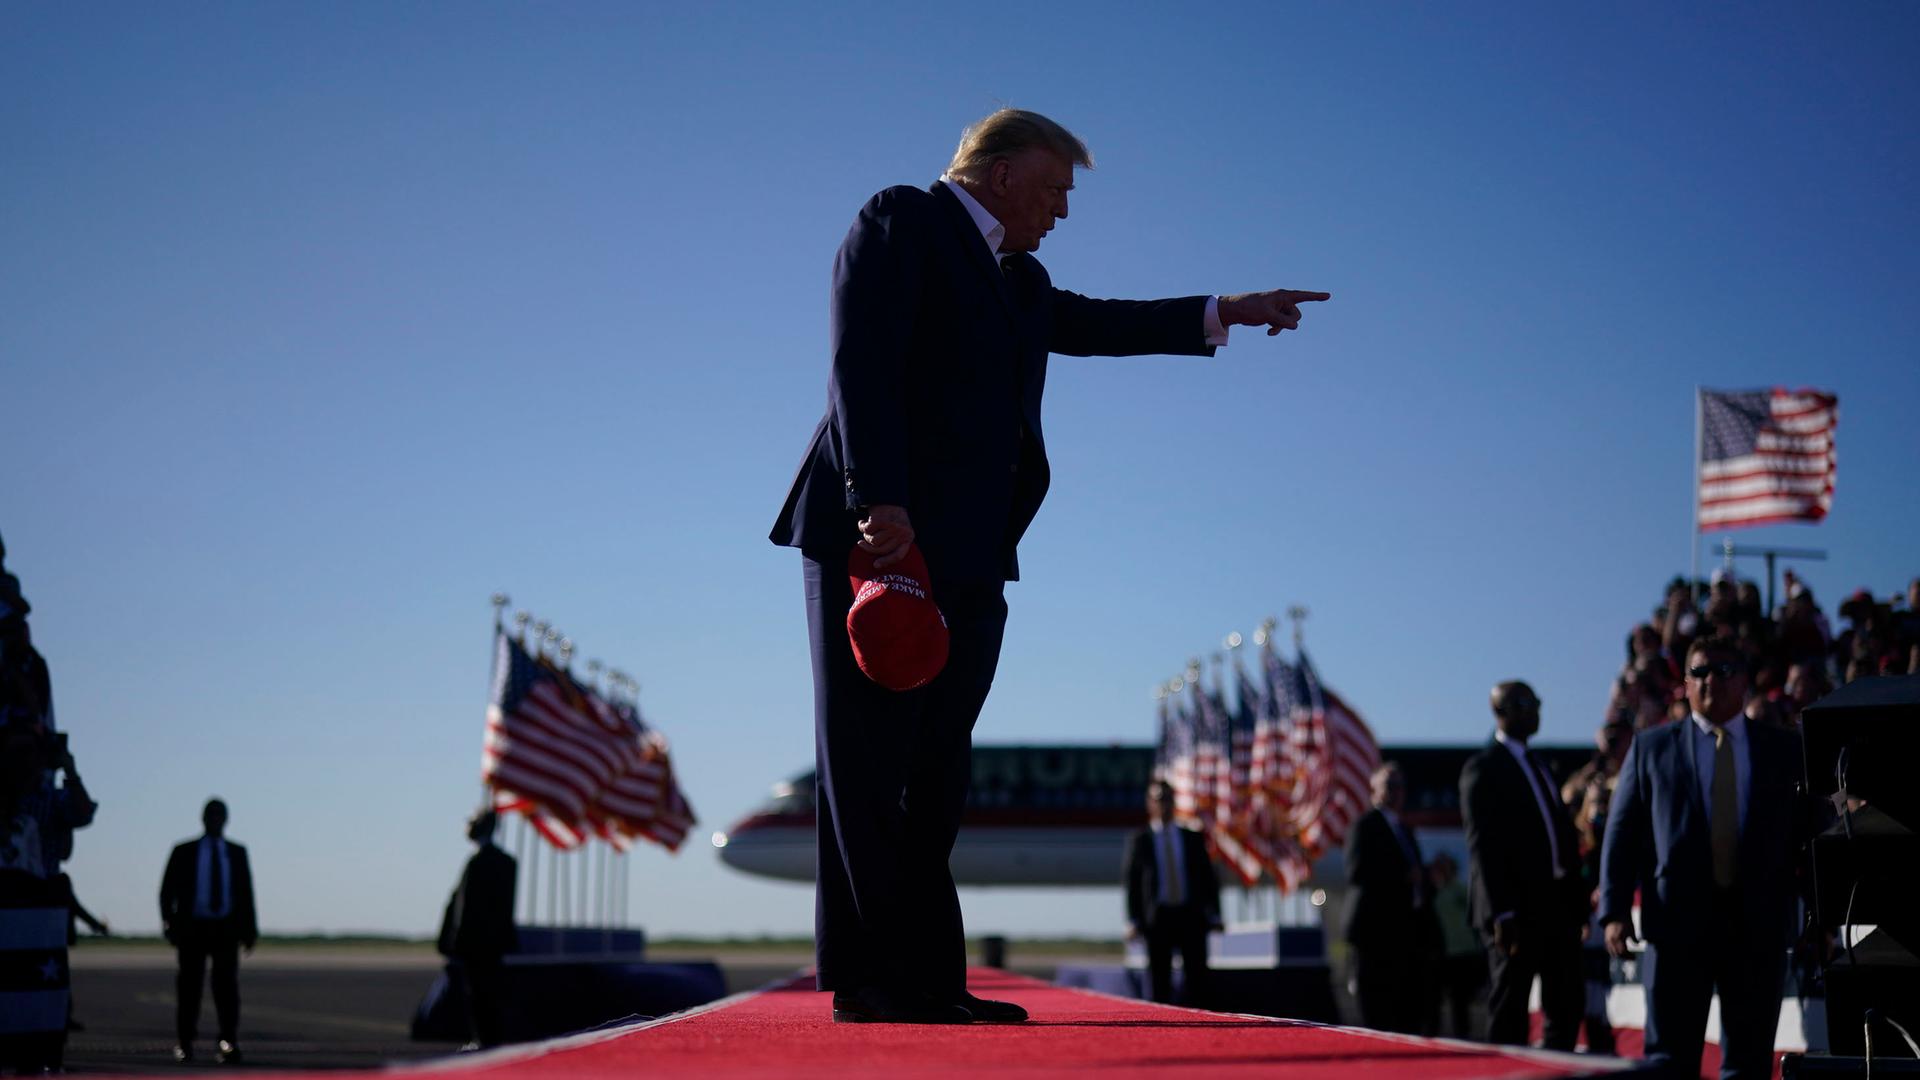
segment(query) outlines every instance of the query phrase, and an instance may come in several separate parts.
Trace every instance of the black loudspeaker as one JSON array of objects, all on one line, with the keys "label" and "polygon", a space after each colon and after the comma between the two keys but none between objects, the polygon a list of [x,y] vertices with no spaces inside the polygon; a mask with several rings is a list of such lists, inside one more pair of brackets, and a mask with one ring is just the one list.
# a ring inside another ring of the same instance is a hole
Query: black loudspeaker
[{"label": "black loudspeaker", "polygon": [[[1864,1053],[1863,1027],[1869,1009],[1920,1035],[1920,675],[1860,679],[1841,688],[1802,711],[1807,794],[1824,800],[1825,814],[1810,843],[1815,923],[1853,943],[1824,966],[1830,1047],[1835,1055]],[[1905,1041],[1876,1021],[1876,1055],[1907,1056]],[[1866,926],[1877,928],[1862,938],[1854,928]]]},{"label": "black loudspeaker", "polygon": [[1809,793],[1819,795],[1838,791],[1843,773],[1848,792],[1878,809],[1909,830],[1920,829],[1920,675],[1861,678],[1838,689],[1804,709],[1801,722]]}]

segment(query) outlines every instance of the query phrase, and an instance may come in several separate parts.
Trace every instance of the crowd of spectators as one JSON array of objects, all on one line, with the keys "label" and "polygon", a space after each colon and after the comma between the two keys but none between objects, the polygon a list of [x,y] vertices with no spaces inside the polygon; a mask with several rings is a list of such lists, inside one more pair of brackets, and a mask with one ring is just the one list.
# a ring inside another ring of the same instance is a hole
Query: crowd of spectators
[{"label": "crowd of spectators", "polygon": [[1881,598],[1862,587],[1837,607],[1845,627],[1837,632],[1810,590],[1789,568],[1784,575],[1785,599],[1773,612],[1766,611],[1758,585],[1724,568],[1715,571],[1704,593],[1678,577],[1668,585],[1663,602],[1627,635],[1627,659],[1612,687],[1606,723],[1634,731],[1688,715],[1680,664],[1692,642],[1706,637],[1734,641],[1748,664],[1752,692],[1745,714],[1756,721],[1796,728],[1800,710],[1837,686],[1868,676],[1920,673],[1920,577],[1910,582],[1904,594]]},{"label": "crowd of spectators", "polygon": [[1704,590],[1678,577],[1667,584],[1663,601],[1627,634],[1625,662],[1614,680],[1592,763],[1566,779],[1561,793],[1579,828],[1586,868],[1595,874],[1613,778],[1636,731],[1688,717],[1690,711],[1681,667],[1690,646],[1697,640],[1716,639],[1733,642],[1743,657],[1750,677],[1745,715],[1753,721],[1797,730],[1801,710],[1838,686],[1866,676],[1920,673],[1920,577],[1912,580],[1904,593],[1881,598],[1862,587],[1837,607],[1842,626],[1837,632],[1808,585],[1788,569],[1784,576],[1785,599],[1769,614],[1758,584],[1723,568],[1714,571]]}]

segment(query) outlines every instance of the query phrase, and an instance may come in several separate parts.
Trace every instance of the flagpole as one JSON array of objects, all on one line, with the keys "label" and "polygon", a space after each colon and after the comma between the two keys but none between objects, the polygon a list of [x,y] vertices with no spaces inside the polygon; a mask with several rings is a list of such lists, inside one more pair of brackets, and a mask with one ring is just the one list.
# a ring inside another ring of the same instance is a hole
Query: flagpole
[{"label": "flagpole", "polygon": [[[519,819],[519,836],[517,848],[519,853],[521,866],[530,867],[530,853],[529,838],[532,828],[523,814]],[[534,925],[533,912],[534,890],[530,887],[524,890],[526,894],[524,925]]]},{"label": "flagpole", "polygon": [[1700,498],[1702,475],[1702,459],[1704,451],[1704,401],[1702,387],[1696,383],[1695,435],[1693,488],[1690,494],[1690,514],[1692,525],[1690,540],[1690,567],[1688,583],[1689,598],[1693,600],[1699,578]]},{"label": "flagpole", "polygon": [[[585,926],[589,924],[589,873],[592,861],[591,833],[584,831],[587,822],[582,822],[582,845],[579,850],[578,896],[575,902],[576,925]],[[571,658],[575,650],[575,644],[569,636],[561,636],[556,645],[558,665],[561,671],[568,679],[572,679]]]},{"label": "flagpole", "polygon": [[[525,888],[527,916],[526,926],[538,926],[539,874],[539,847],[532,839],[533,828],[531,820],[524,806],[521,812],[521,849],[527,871]],[[522,610],[516,612],[513,620],[519,647],[524,651],[528,651],[529,629],[535,618],[530,612]]]},{"label": "flagpole", "polygon": [[[599,868],[599,887],[593,891],[597,923],[604,928],[608,922],[605,900],[605,893],[607,882],[605,851],[603,850],[594,856]],[[604,666],[599,659],[589,659],[587,663],[588,686],[592,693],[605,699],[606,695],[601,686],[601,672]],[[611,953],[611,938],[606,936],[603,940],[603,952]]]},{"label": "flagpole", "polygon": [[[499,645],[504,633],[504,611],[510,602],[509,596],[503,592],[495,592],[490,599],[493,609],[493,634],[489,649],[493,653],[491,666],[492,676],[489,681],[488,694],[489,714],[492,706],[493,683],[498,679],[501,659]],[[482,800],[480,812],[489,812],[493,810],[494,796],[485,774],[485,757],[483,749],[483,772],[481,780],[481,790]],[[509,902],[517,901],[517,896]],[[483,733],[483,748],[485,737]]]},{"label": "flagpole", "polygon": [[[490,710],[492,704],[493,682],[498,678],[500,657],[498,648],[499,638],[504,634],[503,611],[510,601],[506,593],[496,592],[490,598],[493,609],[493,632],[490,641],[491,662],[490,667],[491,675],[488,688],[488,705]],[[482,798],[483,806],[491,806],[490,790],[486,777],[483,751],[483,771],[481,779]]]}]

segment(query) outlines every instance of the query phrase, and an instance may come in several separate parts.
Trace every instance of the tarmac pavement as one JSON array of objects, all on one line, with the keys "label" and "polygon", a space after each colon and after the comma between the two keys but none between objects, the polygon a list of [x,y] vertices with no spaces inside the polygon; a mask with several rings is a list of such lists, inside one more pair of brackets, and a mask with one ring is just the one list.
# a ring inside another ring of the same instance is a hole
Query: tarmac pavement
[{"label": "tarmac pavement", "polygon": [[[414,1009],[440,970],[440,958],[427,946],[266,946],[240,961],[240,1044],[248,1070],[307,1070],[370,1068],[397,1062],[419,1061],[456,1052],[457,1043],[412,1041],[409,1030]],[[80,1074],[217,1071],[214,1061],[215,1020],[210,991],[204,992],[196,1061],[184,1067],[173,1063],[175,954],[158,945],[120,945],[85,943],[70,952],[74,1014],[83,1026],[69,1035],[66,1059],[68,1071]],[[768,952],[720,960],[731,993],[790,976],[810,958]],[[694,955],[656,951],[650,960],[703,959]]]}]

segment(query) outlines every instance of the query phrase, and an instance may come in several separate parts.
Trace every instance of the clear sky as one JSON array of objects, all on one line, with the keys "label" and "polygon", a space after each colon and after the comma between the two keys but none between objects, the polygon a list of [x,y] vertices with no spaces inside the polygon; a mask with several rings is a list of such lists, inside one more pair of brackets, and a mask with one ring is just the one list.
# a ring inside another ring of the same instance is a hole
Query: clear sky
[{"label": "clear sky", "polygon": [[[1542,693],[1546,739],[1588,740],[1630,627],[1687,564],[1694,387],[1820,386],[1841,396],[1839,493],[1826,524],[1733,533],[1740,543],[1824,547],[1832,561],[1801,567],[1828,612],[1856,586],[1890,594],[1919,572],[1920,7],[1905,3],[1710,5],[1037,5],[1010,19],[962,4],[11,4],[0,18],[0,523],[76,754],[103,807],[70,866],[83,900],[124,930],[150,929],[167,846],[196,832],[200,802],[219,792],[253,858],[268,929],[431,931],[466,850],[460,824],[475,802],[489,658],[489,593],[500,590],[642,682],[641,707],[670,737],[705,838],[812,761],[810,689],[797,555],[764,540],[824,400],[828,264],[857,207],[879,187],[935,180],[966,123],[1005,103],[1047,112],[1083,136],[1097,159],[1040,255],[1059,284],[1093,295],[1146,297],[1286,286],[1334,293],[1278,341],[1241,330],[1216,359],[1054,360],[1046,416],[1055,487],[1025,544],[998,683],[975,732],[979,741],[1146,741],[1153,730],[1149,686],[1291,602],[1310,606],[1307,640],[1321,671],[1392,742],[1480,741],[1490,684],[1524,676]],[[633,855],[634,910],[654,933],[804,932],[811,890],[740,878],[699,838],[674,858],[648,848]],[[1117,933],[1118,893],[969,895],[970,931]]]}]

